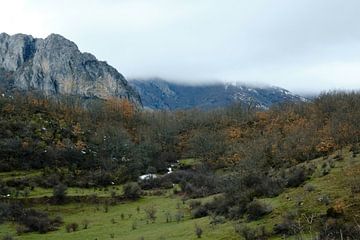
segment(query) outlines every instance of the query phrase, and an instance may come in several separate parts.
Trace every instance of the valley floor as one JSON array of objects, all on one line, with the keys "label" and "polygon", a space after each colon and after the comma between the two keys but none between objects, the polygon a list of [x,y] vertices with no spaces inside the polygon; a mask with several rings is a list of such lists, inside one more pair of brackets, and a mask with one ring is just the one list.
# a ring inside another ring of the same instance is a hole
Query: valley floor
[{"label": "valley floor", "polygon": [[[183,202],[181,196],[173,194],[172,189],[159,196],[145,196],[138,200],[121,203],[114,205],[73,203],[64,205],[37,205],[36,208],[49,212],[52,216],[61,215],[66,223],[58,230],[44,234],[28,233],[16,236],[16,225],[9,223],[0,224],[0,237],[10,233],[16,239],[30,240],[35,239],[43,239],[56,240],[65,238],[69,240],[86,239],[92,240],[96,239],[149,240],[158,240],[167,239],[171,240],[190,239],[197,239],[195,232],[195,226],[200,227],[203,231],[202,239],[227,240],[242,238],[234,230],[234,225],[239,223],[252,228],[263,226],[271,233],[275,224],[281,223],[284,215],[290,211],[299,213],[299,225],[302,225],[300,233],[302,239],[310,239],[316,235],[316,223],[326,212],[331,206],[340,206],[347,219],[358,219],[360,215],[360,195],[351,191],[352,180],[360,174],[360,156],[354,156],[348,151],[344,151],[344,160],[337,160],[333,155],[326,159],[320,158],[304,163],[314,165],[316,169],[312,177],[300,187],[288,189],[277,197],[261,199],[259,200],[272,206],[273,211],[258,221],[249,222],[245,218],[237,222],[229,221],[214,226],[210,224],[211,218],[205,217],[196,219],[192,219],[188,200]],[[50,194],[50,189],[36,189],[30,193],[30,197],[38,197]],[[156,219],[153,223],[149,221],[144,210],[150,207],[156,209]],[[91,190],[77,189],[69,189],[70,195],[82,195],[91,194]],[[68,233],[65,227],[67,223],[79,223],[79,231]],[[329,163],[329,173],[323,174],[323,168]],[[273,235],[271,239],[283,239],[281,235]],[[200,201],[210,201],[211,197],[200,199]],[[314,224],[309,224],[309,218],[314,218]],[[88,228],[84,229],[84,222],[88,222]],[[117,189],[121,193],[121,186]]]},{"label": "valley floor", "polygon": [[[16,237],[16,239],[45,239],[54,240],[66,238],[69,239],[117,239],[132,240],[145,239],[196,239],[195,230],[195,223],[203,229],[203,239],[233,239],[234,231],[231,223],[226,223],[212,228],[209,224],[210,218],[206,217],[199,219],[191,219],[189,210],[187,205],[182,203],[180,197],[168,196],[149,196],[134,202],[130,202],[108,207],[108,212],[105,211],[105,207],[102,205],[71,204],[62,206],[51,206],[39,207],[55,215],[60,213],[67,224],[74,222],[79,223],[79,230],[75,232],[67,233],[65,228],[44,234],[26,234]],[[148,221],[145,215],[144,208],[152,206],[157,210],[156,215],[156,219],[154,223]],[[0,225],[0,233],[9,233],[15,235],[15,226],[8,224]],[[178,223],[175,219],[175,214],[180,214],[184,216]],[[87,229],[83,229],[82,222],[89,221],[89,225]],[[166,219],[167,214],[171,215],[171,222],[167,223]]]}]

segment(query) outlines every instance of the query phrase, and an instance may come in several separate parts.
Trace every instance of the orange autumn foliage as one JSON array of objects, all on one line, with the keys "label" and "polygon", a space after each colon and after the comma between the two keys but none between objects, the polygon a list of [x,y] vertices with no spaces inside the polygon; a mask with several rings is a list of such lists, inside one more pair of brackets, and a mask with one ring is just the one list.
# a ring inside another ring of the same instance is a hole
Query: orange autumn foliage
[{"label": "orange autumn foliage", "polygon": [[227,129],[227,134],[230,139],[230,140],[234,141],[232,140],[237,140],[241,138],[242,136],[242,132],[240,128],[235,127],[231,127]]},{"label": "orange autumn foliage", "polygon": [[136,110],[133,104],[129,101],[125,99],[111,98],[112,99],[108,99],[106,103],[106,111],[113,115],[120,114],[124,119],[128,121],[132,119],[135,113],[135,109]]}]

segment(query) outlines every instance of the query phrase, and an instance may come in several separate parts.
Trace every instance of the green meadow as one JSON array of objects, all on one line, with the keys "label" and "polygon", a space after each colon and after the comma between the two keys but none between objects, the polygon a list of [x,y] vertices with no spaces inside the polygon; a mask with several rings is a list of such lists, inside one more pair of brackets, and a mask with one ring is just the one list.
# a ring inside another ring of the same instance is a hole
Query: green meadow
[{"label": "green meadow", "polygon": [[[300,218],[308,218],[313,215],[315,219],[325,214],[329,206],[342,202],[346,205],[344,210],[347,215],[358,212],[360,196],[352,194],[348,185],[353,176],[353,172],[360,170],[360,158],[351,156],[350,152],[345,152],[343,160],[334,160],[328,174],[321,174],[321,170],[328,159],[319,158],[305,163],[317,166],[313,176],[298,188],[289,188],[279,195],[273,198],[264,198],[259,200],[271,206],[273,211],[257,221],[248,221],[245,217],[237,221],[226,220],[226,222],[214,225],[210,216],[194,219],[191,214],[190,203],[192,199],[184,200],[181,195],[174,194],[172,190],[163,191],[161,195],[155,195],[156,191],[148,191],[146,195],[135,201],[127,201],[110,205],[104,203],[100,204],[73,203],[62,205],[39,205],[33,206],[37,209],[46,211],[52,216],[60,215],[65,223],[57,230],[44,234],[34,233],[16,234],[16,225],[8,222],[0,225],[1,235],[9,234],[18,239],[30,240],[35,239],[47,239],[52,240],[65,239],[92,239],[154,240],[165,239],[179,240],[184,239],[198,239],[195,233],[195,225],[203,230],[202,239],[242,239],[234,230],[234,225],[241,225],[253,228],[264,226],[267,231],[272,232],[275,224],[281,223],[284,213],[292,211],[301,212]],[[122,186],[113,186],[106,189],[92,189],[68,188],[68,196],[82,196],[94,194],[105,197],[110,197],[110,192],[115,190],[116,194],[122,194]],[[52,189],[35,188],[28,196],[34,198],[52,195]],[[302,235],[303,239],[309,239],[313,237],[307,230],[313,226],[306,224]],[[78,230],[70,233],[66,229],[66,225],[72,223],[78,223]],[[155,209],[155,217],[154,222],[147,217],[146,210],[150,208]],[[202,203],[212,201],[214,196],[198,199]],[[325,197],[329,199],[329,203],[325,204],[320,200]],[[282,237],[274,235],[270,239],[282,239]],[[19,177],[18,173],[12,177]]]}]

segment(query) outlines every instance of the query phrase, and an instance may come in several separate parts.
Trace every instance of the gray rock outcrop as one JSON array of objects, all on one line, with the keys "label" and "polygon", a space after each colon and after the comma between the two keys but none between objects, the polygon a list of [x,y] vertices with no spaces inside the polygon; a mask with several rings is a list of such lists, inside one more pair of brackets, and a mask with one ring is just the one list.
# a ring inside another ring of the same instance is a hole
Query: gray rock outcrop
[{"label": "gray rock outcrop", "polygon": [[94,97],[103,99],[107,99],[115,97],[127,99],[137,105],[141,105],[141,101],[138,93],[130,86],[122,75],[114,68],[102,61],[98,61],[92,54],[80,52],[76,44],[60,35],[52,34],[44,39],[34,38],[30,35],[18,34],[11,36],[3,32],[0,36],[0,68],[2,72],[11,73],[13,87],[23,90],[38,90],[43,92],[47,95],[54,95],[58,94],[67,95],[76,95],[84,97]]}]

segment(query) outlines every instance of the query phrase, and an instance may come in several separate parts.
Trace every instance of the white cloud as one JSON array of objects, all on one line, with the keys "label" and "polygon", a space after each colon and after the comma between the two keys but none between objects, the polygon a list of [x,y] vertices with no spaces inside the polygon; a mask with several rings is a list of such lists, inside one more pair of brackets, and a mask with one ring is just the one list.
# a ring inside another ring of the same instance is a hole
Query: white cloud
[{"label": "white cloud", "polygon": [[76,42],[81,50],[94,53],[99,59],[107,61],[128,77],[148,77],[157,76],[177,80],[201,82],[217,79],[231,81],[258,82],[282,86],[294,91],[310,91],[314,92],[334,88],[343,88],[360,89],[360,67],[360,16],[357,12],[360,8],[360,0],[304,0],[300,1],[284,0],[259,0],[255,1],[235,0],[171,0],[60,0],[56,1],[46,0],[0,0],[2,11],[0,18],[0,30],[12,34],[19,32],[30,34],[39,37],[44,37],[53,32],[59,33]]}]

